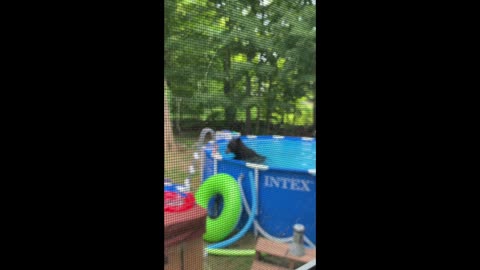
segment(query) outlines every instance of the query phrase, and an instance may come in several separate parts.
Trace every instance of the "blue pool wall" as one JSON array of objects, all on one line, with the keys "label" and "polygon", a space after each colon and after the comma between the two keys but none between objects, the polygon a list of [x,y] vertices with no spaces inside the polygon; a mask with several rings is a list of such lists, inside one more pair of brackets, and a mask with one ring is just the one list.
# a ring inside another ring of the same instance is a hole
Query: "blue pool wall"
[{"label": "blue pool wall", "polygon": [[[281,168],[270,167],[266,171],[259,170],[259,208],[257,220],[265,231],[275,237],[288,237],[293,235],[293,225],[298,223],[305,225],[305,235],[314,243],[316,243],[316,175],[312,175],[306,170],[283,169]],[[217,173],[226,173],[232,175],[238,182],[239,176],[243,174],[242,186],[248,202],[251,208],[251,196],[249,175],[254,176],[254,169],[246,167],[246,163],[242,161],[230,159],[217,160]],[[204,151],[203,181],[214,174],[214,160],[212,156],[213,143],[209,143]],[[248,219],[247,213],[244,209],[236,228],[241,229]],[[272,136],[259,136],[255,139],[277,139]],[[301,138],[293,137],[285,137],[281,140],[301,140]],[[242,136],[242,140],[249,140],[252,139]],[[219,139],[218,143],[226,142]]]}]

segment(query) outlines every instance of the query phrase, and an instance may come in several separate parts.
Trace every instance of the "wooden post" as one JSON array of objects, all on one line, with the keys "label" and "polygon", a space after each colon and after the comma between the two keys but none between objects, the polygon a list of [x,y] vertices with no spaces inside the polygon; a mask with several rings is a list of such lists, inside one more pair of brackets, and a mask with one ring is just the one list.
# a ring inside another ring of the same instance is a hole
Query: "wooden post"
[{"label": "wooden post", "polygon": [[173,134],[172,126],[170,118],[170,113],[166,94],[167,88],[167,84],[165,79],[164,81],[164,151],[167,152],[177,151],[177,146],[174,139]]}]

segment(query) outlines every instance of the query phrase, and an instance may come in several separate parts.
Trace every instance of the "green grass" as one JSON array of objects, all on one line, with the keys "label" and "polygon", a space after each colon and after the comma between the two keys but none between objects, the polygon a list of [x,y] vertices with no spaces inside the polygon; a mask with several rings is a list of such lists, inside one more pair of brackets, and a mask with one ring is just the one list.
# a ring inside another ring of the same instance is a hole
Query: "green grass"
[{"label": "green grass", "polygon": [[[220,256],[208,255],[205,259],[205,264],[204,270],[224,270],[229,269],[246,270],[250,270],[252,264],[255,256]],[[256,242],[252,233],[248,233],[238,241],[226,248],[228,249],[254,249]]]},{"label": "green grass", "polygon": [[[245,270],[250,270],[254,260],[254,256],[220,256],[208,255],[204,262],[204,270],[224,270],[228,269]],[[231,250],[242,249],[255,249],[256,240],[255,239],[253,233],[247,233],[246,235],[230,246],[226,248]],[[262,256],[262,260],[269,263],[287,268],[288,266],[288,262],[286,259],[269,256]],[[209,243],[205,243],[206,245]]]}]

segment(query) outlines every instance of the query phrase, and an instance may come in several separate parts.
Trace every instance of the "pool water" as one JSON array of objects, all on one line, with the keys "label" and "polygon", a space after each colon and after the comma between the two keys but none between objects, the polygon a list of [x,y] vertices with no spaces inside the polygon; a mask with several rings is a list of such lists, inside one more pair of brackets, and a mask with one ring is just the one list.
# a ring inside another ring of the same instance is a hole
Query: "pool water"
[{"label": "pool water", "polygon": [[[283,169],[304,170],[312,169],[316,168],[316,141],[314,140],[309,141],[298,138],[285,137],[284,139],[272,139],[272,137],[264,138],[258,137],[255,139],[242,138],[242,142],[247,146],[259,154],[267,157],[265,164],[266,165],[273,168]],[[228,141],[222,140],[218,142],[219,151],[225,160],[230,160],[234,158],[234,153],[227,154],[226,152]]]}]

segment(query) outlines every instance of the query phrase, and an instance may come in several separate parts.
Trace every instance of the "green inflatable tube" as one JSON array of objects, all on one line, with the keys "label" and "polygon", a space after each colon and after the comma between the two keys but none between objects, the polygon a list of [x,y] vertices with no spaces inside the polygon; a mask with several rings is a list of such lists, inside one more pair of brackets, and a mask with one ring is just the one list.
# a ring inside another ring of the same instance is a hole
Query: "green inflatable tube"
[{"label": "green inflatable tube", "polygon": [[207,249],[208,253],[212,255],[223,256],[254,256],[256,252],[256,250],[242,250],[224,249]]},{"label": "green inflatable tube", "polygon": [[206,228],[206,232],[203,236],[204,240],[210,242],[218,242],[226,238],[233,230],[237,224],[241,215],[242,205],[240,188],[236,180],[231,175],[221,173],[223,174],[217,174],[210,177],[203,183],[195,194],[196,203],[207,210],[209,200],[214,196],[220,194],[223,198],[223,209],[220,215],[214,219],[207,217]]}]

